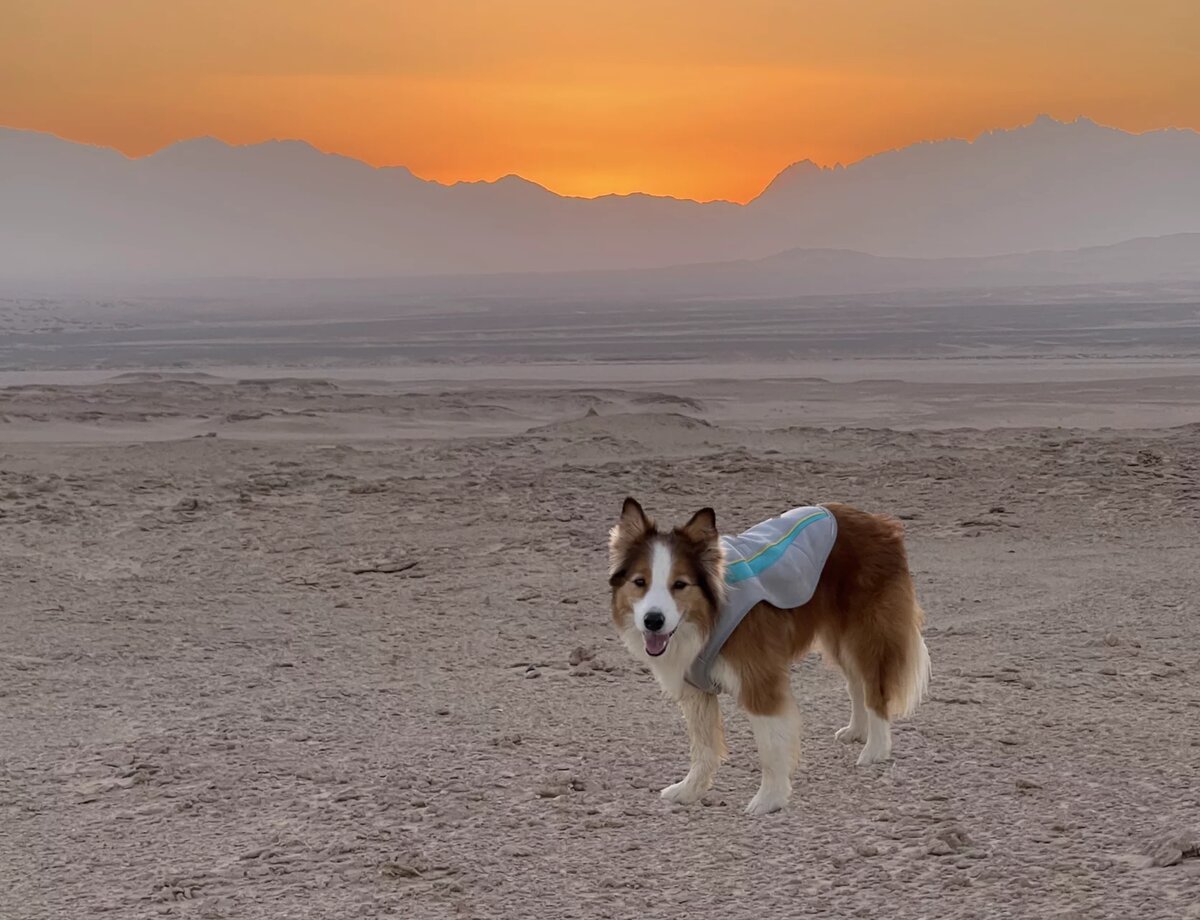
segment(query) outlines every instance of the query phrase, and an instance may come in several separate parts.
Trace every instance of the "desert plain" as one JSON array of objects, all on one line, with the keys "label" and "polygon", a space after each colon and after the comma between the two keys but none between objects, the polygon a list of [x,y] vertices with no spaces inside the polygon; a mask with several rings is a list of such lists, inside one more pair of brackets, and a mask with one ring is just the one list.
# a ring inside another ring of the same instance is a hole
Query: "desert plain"
[{"label": "desert plain", "polygon": [[[1196,291],[1080,291],[753,304],[536,305],[503,302],[386,310],[375,302],[290,313],[276,303],[248,315],[226,302],[8,297],[0,313],[0,917],[403,918],[1200,917],[1200,297]],[[730,757],[700,806],[667,805],[657,792],[687,771],[687,741],[680,714],[618,642],[609,622],[605,539],[626,494],[667,523],[712,504],[723,530],[738,531],[791,506],[839,499],[904,520],[934,671],[928,700],[896,729],[893,761],[863,770],[832,736],[849,715],[841,680],[814,655],[796,665],[792,681],[804,714],[803,753],[789,810],[759,819],[741,812],[757,786],[757,758],[745,718],[725,702]]]}]

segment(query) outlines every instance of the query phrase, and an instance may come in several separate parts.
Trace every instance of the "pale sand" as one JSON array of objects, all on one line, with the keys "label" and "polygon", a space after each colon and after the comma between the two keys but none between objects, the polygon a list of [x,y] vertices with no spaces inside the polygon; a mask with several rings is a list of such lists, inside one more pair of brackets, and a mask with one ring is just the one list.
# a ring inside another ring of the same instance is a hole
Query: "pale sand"
[{"label": "pale sand", "polygon": [[[70,385],[9,375],[0,406],[0,917],[376,917],[1175,917],[1200,916],[1200,584],[1200,375],[1194,362],[987,362],[953,361],[721,368],[674,364],[435,368],[274,382],[144,377]],[[837,678],[811,658],[795,668],[806,749],[790,811],[759,820],[741,814],[758,781],[747,722],[726,706],[731,758],[702,807],[667,807],[656,793],[687,769],[681,718],[615,640],[607,618],[604,536],[627,493],[670,521],[711,502],[726,529],[739,529],[791,505],[837,499],[904,516],[933,659],[932,698],[897,730],[892,764],[856,770],[856,750],[833,742],[849,708]]]}]

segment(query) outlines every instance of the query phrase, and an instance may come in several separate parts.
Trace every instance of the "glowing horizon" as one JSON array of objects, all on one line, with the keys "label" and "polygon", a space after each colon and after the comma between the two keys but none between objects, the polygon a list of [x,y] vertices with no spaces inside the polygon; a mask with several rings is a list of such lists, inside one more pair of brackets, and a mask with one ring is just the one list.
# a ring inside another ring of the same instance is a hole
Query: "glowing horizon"
[{"label": "glowing horizon", "polygon": [[1200,31],[1200,5],[1190,0],[1153,0],[1138,4],[1100,0],[1068,10],[1024,0],[984,0],[970,5],[937,0],[867,0],[835,7],[798,0],[648,0],[615,0],[596,11],[550,0],[458,0],[452,12],[423,2],[275,0],[155,3],[150,0],[60,1],[16,6],[0,40],[0,122],[143,156],[179,141],[209,135],[236,145],[291,138],[377,166],[404,166],[421,177],[446,184],[518,175],[560,194],[585,197],[640,192],[701,200],[748,201],[788,164],[807,159],[827,167],[928,140],[975,137],[989,130],[1027,124],[1043,112],[1063,122],[1081,117],[1134,133],[1166,127],[1200,128],[1200,70],[1192,62]]},{"label": "glowing horizon", "polygon": [[[132,153],[104,144],[67,137],[53,132],[13,125],[0,125],[0,129],[45,133],[67,142],[99,147],[117,152],[132,160],[153,156],[175,145],[211,139],[230,147],[252,146],[270,143],[305,143],[322,155],[348,158],[378,169],[404,168],[419,180],[449,187],[458,184],[492,184],[507,178],[514,178],[531,183],[561,197],[581,198],[589,200],[609,196],[647,195],[687,201],[706,202],[723,201],[744,204],[753,199],[784,171],[804,161],[798,160],[783,164],[765,177],[760,187],[745,200],[739,201],[729,198],[698,198],[665,193],[647,192],[641,189],[629,191],[600,191],[594,194],[579,194],[556,190],[530,177],[515,173],[481,177],[444,179],[421,175],[402,163],[372,163],[339,150],[324,150],[305,138],[287,137],[265,138],[255,141],[235,142],[209,134],[174,140],[145,152]],[[1001,125],[986,129],[973,137],[963,138],[925,138],[913,143],[936,143],[942,141],[961,141],[972,143],[985,134],[997,131],[1009,131],[1032,125],[1038,118],[1049,117],[1046,113],[1039,113],[1036,117],[1016,125]],[[902,148],[890,148],[869,153],[857,160],[816,165],[823,169],[848,168],[864,161]],[[1083,115],[1071,120],[1055,119],[1059,124],[1070,124],[1080,120],[1090,122],[1102,128],[1125,130],[1113,125],[1105,125]],[[1130,134],[1151,133],[1164,130],[1181,130],[1174,126],[1157,127],[1141,132],[1124,132]]]}]

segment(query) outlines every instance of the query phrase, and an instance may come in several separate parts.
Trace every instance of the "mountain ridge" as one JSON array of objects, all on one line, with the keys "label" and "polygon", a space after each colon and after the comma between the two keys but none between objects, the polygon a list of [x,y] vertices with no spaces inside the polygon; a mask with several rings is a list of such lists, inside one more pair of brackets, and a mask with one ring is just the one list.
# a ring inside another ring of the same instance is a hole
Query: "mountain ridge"
[{"label": "mountain ridge", "polygon": [[973,140],[934,140],[872,155],[847,166],[823,167],[804,159],[780,171],[756,198],[744,204],[634,193],[587,198],[563,196],[519,175],[446,184],[420,178],[405,166],[375,166],[292,139],[234,146],[211,137],[182,141],[133,159],[109,148],[67,141],[47,132],[0,130],[0,278],[54,274],[139,277],[330,274],[338,276],[635,269],[762,257],[787,249],[845,249],[898,257],[978,256],[1043,248],[1083,248],[1138,237],[1200,231],[1200,132],[1170,128],[1134,134],[1081,119],[1066,123],[1042,116],[1028,125],[985,132]]},{"label": "mountain ridge", "polygon": [[1200,130],[1171,126],[1135,132],[1101,124],[1083,115],[1069,121],[1058,120],[1046,114],[1038,114],[1031,123],[1010,127],[988,129],[971,138],[948,137],[922,140],[868,154],[848,163],[819,164],[808,158],[795,161],[781,168],[754,197],[742,203],[721,197],[704,199],[634,190],[629,192],[608,192],[592,196],[572,195],[558,192],[535,180],[516,173],[508,173],[492,179],[459,179],[448,182],[420,176],[404,164],[373,164],[345,153],[323,150],[304,138],[273,138],[255,142],[235,143],[210,135],[179,139],[143,155],[129,155],[111,146],[71,139],[50,131],[0,125],[0,139],[6,134],[38,137],[79,147],[109,151],[131,162],[152,159],[176,148],[205,145],[230,151],[293,146],[321,156],[358,164],[375,171],[401,171],[424,183],[444,188],[460,186],[486,186],[514,180],[544,191],[559,199],[593,201],[601,199],[642,197],[700,204],[727,203],[744,207],[749,206],[796,171],[802,169],[817,174],[833,174],[851,170],[874,161],[907,151],[941,145],[974,145],[1003,135],[1050,126],[1094,128],[1100,131],[1135,138],[1151,136],[1189,135],[1200,140]]}]

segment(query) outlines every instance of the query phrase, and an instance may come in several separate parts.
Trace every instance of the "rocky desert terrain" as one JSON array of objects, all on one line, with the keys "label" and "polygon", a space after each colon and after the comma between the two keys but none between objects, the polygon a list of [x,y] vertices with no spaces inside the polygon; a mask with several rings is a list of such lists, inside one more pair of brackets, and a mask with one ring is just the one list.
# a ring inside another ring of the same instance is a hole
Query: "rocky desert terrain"
[{"label": "rocky desert terrain", "polygon": [[[189,366],[176,370],[8,364],[0,408],[0,916],[17,920],[66,917],[745,918],[766,916],[919,917],[1200,917],[1200,372],[1192,355],[1052,356],[832,360],[455,365],[339,368]],[[725,705],[731,757],[702,806],[670,807],[657,794],[686,771],[686,736],[680,715],[616,641],[607,616],[605,535],[627,493],[669,522],[711,503],[723,528],[737,531],[790,506],[839,499],[904,519],[934,667],[930,699],[897,729],[893,762],[864,770],[833,736],[849,710],[839,679],[814,656],[795,666],[794,683],[805,716],[804,753],[789,811],[755,820],[741,812],[757,785],[755,751],[744,717]]]}]

